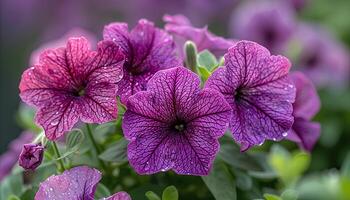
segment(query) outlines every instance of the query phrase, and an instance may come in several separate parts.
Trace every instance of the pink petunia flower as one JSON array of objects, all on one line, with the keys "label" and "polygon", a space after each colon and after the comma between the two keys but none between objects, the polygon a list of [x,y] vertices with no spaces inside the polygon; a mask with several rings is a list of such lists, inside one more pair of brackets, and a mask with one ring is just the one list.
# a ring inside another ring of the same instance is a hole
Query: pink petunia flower
[{"label": "pink petunia flower", "polygon": [[209,78],[206,83],[205,88],[215,89],[219,91],[225,96],[226,100],[231,106],[233,110],[233,114],[230,120],[230,127],[234,140],[241,144],[241,150],[244,151],[253,146],[263,144],[265,139],[277,141],[283,139],[287,134],[293,123],[293,118],[292,114],[293,110],[292,104],[295,99],[295,87],[289,79],[288,74],[291,65],[288,59],[282,56],[274,56],[265,48],[256,43],[248,41],[241,41],[229,49],[227,54],[224,55],[225,61],[224,66],[217,69]]},{"label": "pink petunia flower", "polygon": [[124,77],[118,84],[119,89],[117,94],[120,96],[122,103],[126,104],[128,97],[139,91],[145,90],[147,81],[158,71],[164,69],[180,66],[180,61],[176,55],[174,42],[171,36],[164,31],[155,27],[153,23],[142,18],[135,27],[129,32],[127,23],[112,23],[106,26],[105,26],[103,34],[105,40],[111,40],[121,47],[122,50],[126,57],[126,61],[124,65]]},{"label": "pink petunia flower", "polygon": [[126,139],[130,141],[128,148],[128,154],[129,162],[134,169],[140,174],[151,174],[163,171],[174,170],[177,174],[196,175],[208,175],[215,157],[219,149],[219,144],[218,140],[224,133],[227,128],[229,119],[231,114],[231,108],[225,101],[222,95],[214,90],[208,89],[200,90],[200,80],[198,76],[184,67],[178,67],[157,72],[148,83],[146,91],[139,92],[130,97],[127,105],[128,109],[125,114],[123,122],[123,131]]},{"label": "pink petunia flower", "polygon": [[87,39],[81,37],[79,38],[70,38],[65,48],[47,50],[42,53],[39,59],[39,63],[28,69],[23,73],[19,88],[20,90],[20,96],[23,101],[38,108],[35,119],[38,124],[42,126],[48,139],[55,140],[71,129],[80,120],[87,123],[102,123],[114,120],[117,116],[117,108],[116,104],[117,83],[122,79],[122,66],[124,62],[124,56],[119,47],[110,41],[98,42],[98,51],[91,51]]}]

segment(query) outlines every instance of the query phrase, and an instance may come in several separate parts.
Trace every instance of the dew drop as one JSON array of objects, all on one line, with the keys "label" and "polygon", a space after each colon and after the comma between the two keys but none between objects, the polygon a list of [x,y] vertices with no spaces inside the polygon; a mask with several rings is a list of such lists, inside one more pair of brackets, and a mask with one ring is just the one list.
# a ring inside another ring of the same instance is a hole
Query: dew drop
[{"label": "dew drop", "polygon": [[163,172],[168,171],[166,170],[168,169],[164,168],[160,170]]},{"label": "dew drop", "polygon": [[50,123],[52,126],[56,126],[59,122],[58,121],[54,121]]},{"label": "dew drop", "polygon": [[258,144],[258,146],[262,146],[264,142],[263,140],[262,142]]},{"label": "dew drop", "polygon": [[32,70],[33,70],[36,68],[34,67],[29,68]]},{"label": "dew drop", "polygon": [[285,137],[289,134],[286,132],[281,135],[284,137]]},{"label": "dew drop", "polygon": [[277,141],[277,140],[274,136],[273,141]]}]

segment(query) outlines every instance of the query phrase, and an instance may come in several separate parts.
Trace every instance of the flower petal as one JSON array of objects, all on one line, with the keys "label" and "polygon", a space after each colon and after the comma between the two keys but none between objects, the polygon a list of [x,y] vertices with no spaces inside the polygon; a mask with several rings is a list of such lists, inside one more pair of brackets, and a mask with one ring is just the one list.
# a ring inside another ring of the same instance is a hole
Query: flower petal
[{"label": "flower petal", "polygon": [[311,151],[316,143],[320,135],[321,128],[319,123],[313,122],[300,118],[295,118],[295,121],[292,128],[288,133],[288,139],[297,142],[300,146],[302,148],[308,151]]},{"label": "flower petal", "polygon": [[110,40],[116,43],[122,50],[122,51],[128,59],[129,60],[130,59],[129,54],[130,50],[131,52],[132,47],[129,41],[129,37],[128,26],[126,23],[112,23],[104,27],[103,34],[103,38],[106,40]]},{"label": "flower petal", "polygon": [[296,88],[296,97],[295,101],[293,105],[293,115],[296,117],[300,117],[309,120],[319,111],[320,107],[320,100],[317,94],[317,92],[313,84],[312,83],[303,73],[299,72],[295,72],[290,75],[290,76],[293,81]]},{"label": "flower petal", "polygon": [[217,69],[208,80],[205,87],[215,89],[221,92],[234,111],[230,122],[230,126],[234,139],[240,143],[242,151],[254,145],[261,144],[265,139],[278,140],[282,139],[293,123],[292,110],[292,104],[295,98],[295,88],[287,76],[290,66],[289,60],[281,56],[271,56],[268,50],[261,46],[253,42],[243,41],[231,48],[225,56],[225,67]]},{"label": "flower petal", "polygon": [[77,114],[78,109],[79,109],[78,105],[72,97],[68,96],[62,96],[57,100],[53,101],[45,106],[39,109],[35,117],[35,121],[42,126],[45,131],[46,137],[51,140],[55,140],[63,135],[67,131],[71,130],[78,121],[80,115],[79,111]]},{"label": "flower petal", "polygon": [[52,176],[42,183],[41,183],[38,191],[35,196],[35,200],[44,200],[65,199],[69,200],[70,199],[82,199],[93,200],[96,187],[101,178],[101,174],[98,170],[94,169],[84,166],[80,166],[69,170],[67,170],[60,175]]}]

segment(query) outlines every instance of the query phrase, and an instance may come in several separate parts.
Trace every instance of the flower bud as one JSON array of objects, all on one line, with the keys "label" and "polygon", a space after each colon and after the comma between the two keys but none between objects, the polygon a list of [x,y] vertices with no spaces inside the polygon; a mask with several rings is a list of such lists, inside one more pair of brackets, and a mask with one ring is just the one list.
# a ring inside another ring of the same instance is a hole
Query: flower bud
[{"label": "flower bud", "polygon": [[25,144],[24,143],[23,148],[19,157],[19,165],[25,169],[28,170],[35,170],[41,163],[43,158],[44,148],[40,143],[38,144]]},{"label": "flower bud", "polygon": [[188,68],[192,71],[196,73],[197,73],[197,48],[195,44],[191,41],[187,41],[184,46],[185,56],[186,56],[185,60],[187,68]]}]

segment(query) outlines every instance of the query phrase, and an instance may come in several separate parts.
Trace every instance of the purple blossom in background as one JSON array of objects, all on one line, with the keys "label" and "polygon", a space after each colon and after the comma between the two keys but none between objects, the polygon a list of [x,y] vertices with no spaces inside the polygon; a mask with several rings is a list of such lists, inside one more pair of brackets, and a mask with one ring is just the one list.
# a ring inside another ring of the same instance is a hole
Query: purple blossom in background
[{"label": "purple blossom in background", "polygon": [[80,28],[74,28],[66,33],[65,35],[60,38],[56,40],[50,41],[42,45],[32,52],[30,60],[30,65],[33,65],[39,62],[39,59],[40,55],[44,50],[49,49],[57,48],[61,47],[65,45],[67,40],[72,37],[78,37],[82,36],[86,38],[90,43],[94,44],[97,42],[95,36],[87,31]]},{"label": "purple blossom in background", "polygon": [[287,4],[282,1],[272,1],[260,0],[258,1],[250,1],[240,6],[238,10],[232,13],[231,20],[231,27],[230,27],[232,35],[233,36],[238,39],[252,40],[261,44],[274,53],[281,53],[285,48],[288,41],[292,35],[295,27],[294,11]]},{"label": "purple blossom in background", "polygon": [[223,55],[227,51],[229,47],[233,46],[235,42],[232,40],[223,38],[215,35],[208,31],[207,27],[201,28],[197,28],[193,27],[189,20],[185,16],[181,15],[176,15],[172,16],[168,15],[164,15],[163,19],[166,23],[165,30],[174,35],[178,48],[179,54],[184,58],[183,51],[183,46],[186,41],[189,40],[193,41],[196,45],[199,52],[206,49],[213,53],[218,57]]},{"label": "purple blossom in background", "polygon": [[23,144],[30,142],[33,138],[33,134],[29,132],[24,132],[17,138],[11,142],[9,146],[8,151],[1,155],[0,158],[0,181],[7,175],[8,175],[15,164],[18,160],[18,156],[20,155],[22,149]]},{"label": "purple blossom in background", "polygon": [[296,97],[295,101],[293,105],[293,109],[294,123],[291,130],[288,132],[288,136],[287,138],[298,143],[302,148],[310,152],[317,141],[320,135],[320,124],[315,122],[310,121],[319,110],[320,108],[320,100],[317,94],[317,92],[311,81],[303,74],[299,72],[295,72],[289,75],[293,81],[296,88]]},{"label": "purple blossom in background", "polygon": [[244,151],[252,146],[262,144],[265,139],[274,140],[280,140],[287,136],[287,132],[291,127],[293,123],[293,118],[292,114],[293,110],[292,104],[295,98],[295,87],[289,79],[288,74],[291,65],[288,59],[282,56],[274,56],[265,48],[256,43],[247,41],[242,41],[229,49],[227,54],[224,55],[225,62],[224,66],[219,68],[211,75],[206,83],[205,88],[211,88],[219,91],[225,96],[226,100],[231,106],[233,110],[233,114],[230,120],[230,127],[235,141],[241,144],[241,150]]},{"label": "purple blossom in background", "polygon": [[126,55],[126,60],[124,66],[124,78],[119,82],[118,87],[119,89],[117,95],[121,97],[121,102],[126,104],[128,97],[139,91],[145,90],[147,82],[157,71],[164,69],[180,66],[180,61],[176,55],[174,42],[171,36],[161,29],[155,27],[153,23],[143,19],[138,22],[138,23],[134,29],[129,33],[127,23],[112,23],[106,26],[105,26],[103,34],[105,40],[111,40],[121,47],[122,52]]},{"label": "purple blossom in background", "polygon": [[21,99],[25,102],[38,108],[36,116],[36,122],[42,126],[48,139],[55,140],[71,129],[80,120],[87,123],[102,123],[115,120],[117,116],[116,96],[117,90],[116,83],[122,79],[122,66],[124,63],[124,57],[119,47],[110,41],[98,42],[98,51],[91,51],[87,39],[82,37],[69,39],[65,48],[61,48],[44,51],[40,56],[39,63],[28,69],[23,73],[19,88]]},{"label": "purple blossom in background", "polygon": [[44,147],[40,144],[24,144],[23,147],[22,151],[19,157],[19,165],[25,169],[28,170],[35,170],[41,163],[43,159],[44,151]]},{"label": "purple blossom in background", "polygon": [[139,92],[130,97],[127,105],[128,109],[125,114],[123,122],[123,131],[125,136],[130,142],[128,146],[128,156],[130,165],[140,174],[153,174],[161,171],[174,170],[177,174],[198,175],[207,175],[211,169],[212,163],[219,148],[218,138],[223,135],[228,125],[228,121],[231,115],[231,108],[225,101],[222,95],[216,91],[208,89],[201,90],[199,77],[187,69],[182,67],[179,67],[157,72],[149,81],[147,87],[147,91]]},{"label": "purple blossom in background", "polygon": [[300,51],[298,60],[296,62],[296,69],[301,71],[309,77],[317,87],[343,87],[347,85],[349,81],[350,71],[350,63],[349,52],[329,33],[324,29],[315,25],[301,24],[298,29],[295,38],[300,46]]},{"label": "purple blossom in background", "polygon": [[295,10],[300,11],[309,3],[308,1],[310,0],[286,0],[288,4],[289,3],[292,7],[293,6]]},{"label": "purple blossom in background", "polygon": [[[94,196],[96,189],[97,185],[101,179],[101,174],[98,170],[84,166],[79,166],[63,172],[63,174],[49,177],[48,179],[41,183],[38,191],[35,196],[35,200],[56,200],[60,199],[71,200],[81,199],[88,200],[94,200]],[[103,199],[110,200],[131,200],[131,197],[125,192],[120,192]]]}]

